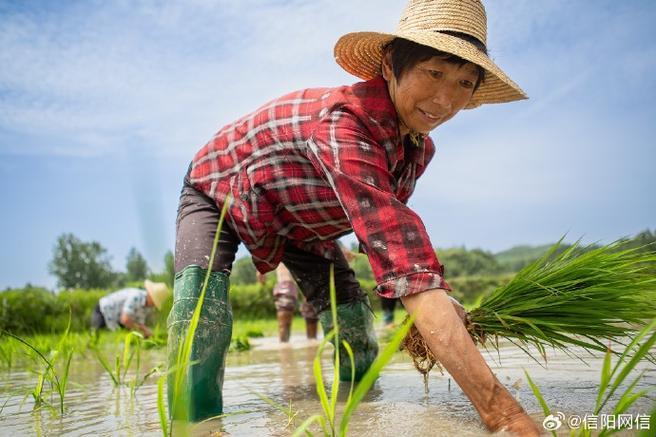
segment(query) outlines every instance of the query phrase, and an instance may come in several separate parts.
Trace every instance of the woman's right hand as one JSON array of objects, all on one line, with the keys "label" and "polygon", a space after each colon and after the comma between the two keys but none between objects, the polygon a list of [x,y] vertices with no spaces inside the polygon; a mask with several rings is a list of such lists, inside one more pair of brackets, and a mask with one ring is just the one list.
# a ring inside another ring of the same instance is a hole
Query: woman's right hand
[{"label": "woman's right hand", "polygon": [[484,424],[492,431],[504,430],[518,436],[539,436],[539,429],[506,388],[500,383],[483,358],[464,325],[458,324],[457,320],[463,320],[457,308],[462,306],[449,297],[443,289],[434,289],[402,297],[401,299],[407,311],[415,316],[415,326],[437,359],[460,387],[479,413]]},{"label": "woman's right hand", "polygon": [[492,400],[494,405],[486,413],[480,416],[488,429],[493,432],[505,432],[520,437],[537,437],[541,435],[538,426],[516,402],[512,396],[505,389],[501,389]]}]

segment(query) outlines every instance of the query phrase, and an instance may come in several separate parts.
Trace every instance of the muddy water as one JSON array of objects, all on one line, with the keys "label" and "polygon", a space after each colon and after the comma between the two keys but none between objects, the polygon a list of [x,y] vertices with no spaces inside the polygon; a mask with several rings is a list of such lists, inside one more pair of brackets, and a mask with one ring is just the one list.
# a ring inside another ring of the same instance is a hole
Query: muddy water
[{"label": "muddy water", "polygon": [[[114,388],[109,377],[91,354],[79,358],[72,364],[70,385],[66,399],[67,413],[61,418],[46,409],[34,411],[30,393],[37,377],[26,368],[0,373],[0,408],[5,404],[0,417],[0,436],[41,435],[161,435],[157,410],[157,394],[156,379],[151,379],[132,396],[128,388]],[[294,428],[288,425],[288,418],[260,399],[255,392],[266,396],[283,405],[291,403],[293,411],[297,411],[296,426],[311,415],[320,412],[320,405],[314,387],[312,364],[317,345],[300,337],[292,337],[290,345],[280,347],[274,338],[254,339],[252,351],[230,354],[224,390],[226,412],[235,414],[197,427],[194,434],[244,436],[267,435],[289,435]],[[487,434],[469,402],[448,376],[433,371],[429,380],[429,393],[425,395],[423,381],[403,354],[397,354],[368,394],[350,422],[349,435],[457,436],[479,436]],[[586,358],[589,365],[562,353],[552,352],[548,355],[548,365],[544,368],[530,359],[520,350],[511,346],[502,346],[500,353],[486,354],[486,358],[497,375],[510,389],[540,426],[544,417],[525,380],[523,369],[527,369],[552,408],[566,416],[591,414],[595,402],[601,365],[601,358]],[[144,370],[165,362],[164,350],[145,352]],[[656,383],[656,368],[644,362],[645,378],[639,387],[654,387]],[[647,414],[655,401],[643,398],[630,412]],[[324,368],[330,369],[330,357],[328,352],[324,357]]]}]

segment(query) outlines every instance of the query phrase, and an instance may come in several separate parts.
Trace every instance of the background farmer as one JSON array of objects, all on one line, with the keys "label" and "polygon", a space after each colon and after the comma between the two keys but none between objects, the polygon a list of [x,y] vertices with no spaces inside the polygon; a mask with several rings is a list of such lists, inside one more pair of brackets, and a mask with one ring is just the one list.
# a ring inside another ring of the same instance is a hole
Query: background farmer
[{"label": "background farmer", "polygon": [[[352,86],[300,90],[279,98],[221,129],[195,156],[183,184],[177,221],[175,301],[169,320],[170,359],[172,364],[208,266],[212,271],[204,317],[198,326],[192,359],[200,361],[190,369],[191,416],[194,421],[221,413],[224,364],[231,333],[232,318],[227,298],[229,273],[239,243],[245,243],[259,272],[271,271],[284,261],[309,302],[317,309],[325,333],[331,329],[328,289],[330,265],[334,267],[341,338],[350,343],[355,356],[355,377],[359,380],[378,353],[369,302],[334,240],[353,230],[370,261],[380,296],[400,298],[408,311],[416,316],[416,326],[437,358],[465,392],[490,430],[506,429],[521,435],[538,435],[537,427],[487,366],[447,296],[449,288],[421,219],[406,205],[418,179],[434,155],[435,147],[427,134],[465,108],[526,98],[524,93],[487,56],[485,10],[477,0],[416,0],[409,3],[394,34],[363,32],[347,34],[338,41],[335,50],[336,60],[345,70],[365,80]],[[215,264],[207,266],[219,211],[231,195]],[[342,360],[341,377],[351,377],[350,360]]]},{"label": "background farmer", "polygon": [[91,329],[107,328],[113,331],[121,327],[141,332],[146,338],[151,336],[152,332],[145,324],[148,310],[153,307],[160,310],[164,302],[170,295],[170,291],[164,283],[154,282],[146,280],[144,284],[146,289],[132,288],[127,288],[119,290],[101,298],[96,306],[92,315]]},{"label": "background farmer", "polygon": [[[288,342],[293,316],[298,300],[298,288],[288,268],[281,262],[276,269],[276,283],[273,289],[273,293],[274,301],[277,312],[277,318],[279,329],[279,338],[281,342]],[[300,312],[306,323],[306,335],[308,339],[316,339],[317,335],[318,319],[317,311],[306,299],[302,298],[302,302],[300,306]],[[338,244],[339,248],[343,253],[347,263],[351,263],[355,258],[355,254],[344,246],[340,241]],[[259,282],[263,283],[266,277],[258,272],[257,277]]]},{"label": "background farmer", "polygon": [[[290,272],[281,262],[276,269],[276,283],[272,291],[277,317],[279,332],[279,338],[280,342],[285,343],[289,341],[291,327],[299,296],[297,286]],[[302,302],[300,306],[300,312],[306,323],[306,335],[308,339],[316,339],[317,333],[318,317],[315,308],[302,298]],[[256,277],[260,283],[264,283],[265,276],[258,272]]]}]

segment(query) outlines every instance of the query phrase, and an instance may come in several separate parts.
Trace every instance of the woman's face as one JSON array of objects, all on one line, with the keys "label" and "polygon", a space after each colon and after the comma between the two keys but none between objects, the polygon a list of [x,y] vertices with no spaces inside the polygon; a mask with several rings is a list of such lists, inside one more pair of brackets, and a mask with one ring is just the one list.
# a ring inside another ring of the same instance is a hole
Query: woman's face
[{"label": "woman's face", "polygon": [[420,63],[405,71],[397,82],[392,69],[391,56],[389,52],[383,59],[382,67],[383,77],[387,80],[389,92],[400,120],[400,132],[402,136],[412,131],[418,133],[427,134],[438,126],[450,119],[468,103],[471,99],[478,76],[478,69],[472,62],[460,65],[435,57]]}]

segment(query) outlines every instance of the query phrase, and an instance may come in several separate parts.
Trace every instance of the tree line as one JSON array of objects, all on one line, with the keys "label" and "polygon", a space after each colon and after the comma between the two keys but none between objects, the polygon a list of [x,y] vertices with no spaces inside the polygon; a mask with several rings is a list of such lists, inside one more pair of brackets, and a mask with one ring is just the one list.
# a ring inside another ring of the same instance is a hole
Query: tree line
[{"label": "tree line", "polygon": [[174,275],[174,261],[173,253],[169,250],[164,256],[164,270],[160,272],[153,272],[149,267],[146,260],[140,252],[133,246],[129,251],[126,258],[125,271],[115,271],[111,265],[111,258],[106,249],[97,241],[84,242],[71,233],[65,233],[58,237],[53,249],[53,255],[48,267],[50,273],[56,277],[58,287],[65,289],[106,289],[122,287],[149,279],[173,285]]},{"label": "tree line", "polygon": [[[49,270],[57,279],[57,286],[64,289],[104,289],[117,288],[149,279],[164,282],[172,287],[174,278],[174,264],[173,253],[169,250],[164,256],[164,271],[154,273],[149,267],[144,257],[136,248],[132,247],[126,256],[125,271],[115,271],[111,265],[111,258],[106,249],[97,241],[84,242],[71,233],[65,233],[58,237],[53,249],[53,256],[49,264]],[[521,245],[496,254],[489,251],[459,247],[436,250],[440,262],[445,265],[445,275],[449,278],[502,275],[516,272],[544,254],[551,245],[535,246]],[[231,275],[231,283],[236,284],[256,284],[256,271],[249,255],[235,261]],[[627,246],[647,250],[656,251],[656,230],[652,231],[648,229],[627,240]],[[373,275],[367,257],[359,253],[350,264],[359,280],[373,281]],[[562,245],[562,250],[569,246]],[[597,246],[590,244],[590,249]]]},{"label": "tree line", "polygon": [[[461,278],[479,276],[495,276],[512,274],[517,272],[546,253],[552,244],[538,246],[518,245],[504,251],[496,253],[477,248],[471,249],[460,247],[436,249],[436,253],[440,261],[445,267],[445,277],[450,278]],[[243,257],[234,262],[231,277],[231,282],[237,284],[253,284],[256,280],[256,270],[249,257]],[[656,252],[656,230],[652,231],[647,229],[630,238],[626,238],[626,247],[636,248]],[[350,265],[359,280],[372,281],[374,280],[371,268],[366,255],[358,253]],[[585,250],[589,250],[600,246],[591,243]],[[561,244],[559,251],[565,250],[571,245]],[[358,249],[354,245],[350,250],[355,253]]]}]

